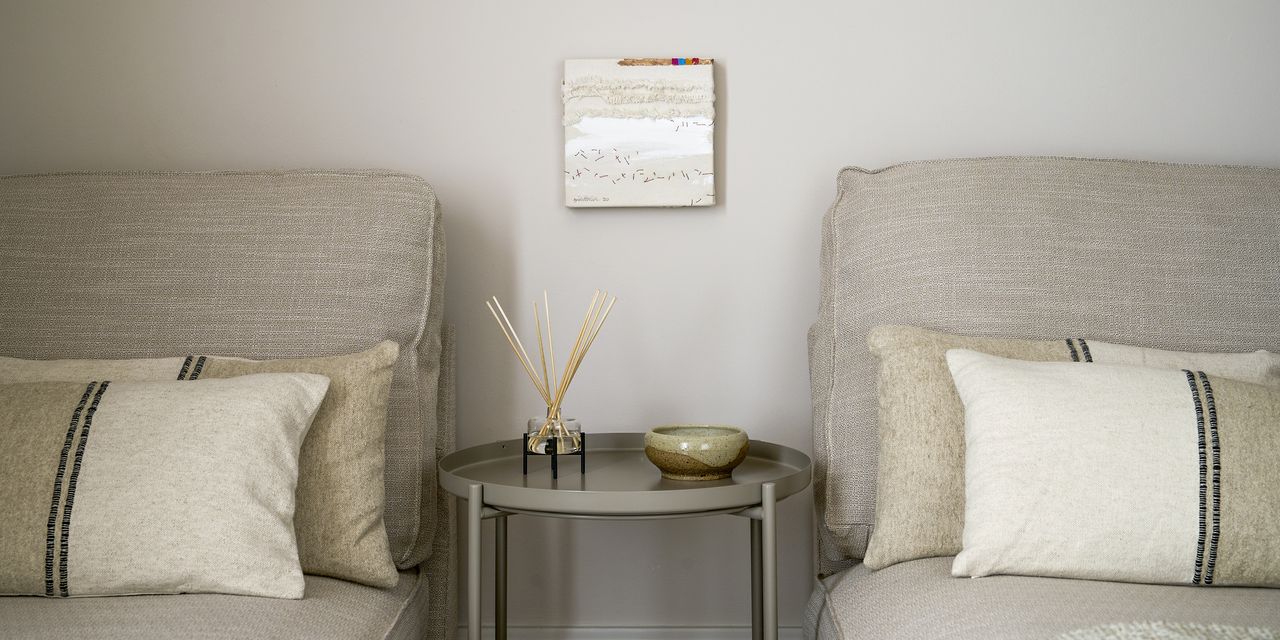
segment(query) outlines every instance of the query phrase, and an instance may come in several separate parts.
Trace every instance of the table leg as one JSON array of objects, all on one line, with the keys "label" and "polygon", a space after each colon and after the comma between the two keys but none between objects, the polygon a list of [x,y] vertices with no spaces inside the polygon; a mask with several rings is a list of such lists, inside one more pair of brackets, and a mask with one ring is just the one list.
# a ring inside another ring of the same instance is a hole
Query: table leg
[{"label": "table leg", "polygon": [[468,493],[468,503],[467,586],[468,590],[467,597],[468,612],[467,617],[467,627],[468,640],[481,640],[481,623],[480,619],[481,605],[480,591],[481,587],[481,536],[483,501],[482,490],[483,484],[471,484]]},{"label": "table leg", "polygon": [[495,518],[495,640],[506,640],[507,636],[507,527],[508,517],[504,515]]},{"label": "table leg", "polygon": [[777,568],[776,545],[776,485],[771,482],[762,484],[762,552],[761,556],[762,568],[762,606],[763,640],[777,640],[778,629],[777,612]]},{"label": "table leg", "polygon": [[761,640],[763,632],[762,609],[763,590],[762,592],[761,521],[753,518],[749,518],[750,527],[751,561],[751,584],[752,640]]}]

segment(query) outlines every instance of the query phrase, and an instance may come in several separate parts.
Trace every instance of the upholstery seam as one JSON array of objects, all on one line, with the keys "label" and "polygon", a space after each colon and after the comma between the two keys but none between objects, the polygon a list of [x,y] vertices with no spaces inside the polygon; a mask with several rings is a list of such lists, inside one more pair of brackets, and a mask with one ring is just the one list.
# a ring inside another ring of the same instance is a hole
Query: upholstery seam
[{"label": "upholstery seam", "polygon": [[[419,367],[420,358],[419,347],[426,332],[426,325],[429,318],[433,283],[435,278],[436,267],[433,256],[432,264],[428,265],[429,272],[423,298],[417,329],[410,347],[414,359],[413,366],[415,370]],[[424,515],[422,505],[424,478],[414,483],[414,509],[417,513],[417,517],[412,519],[410,543],[394,564],[398,565],[414,555],[420,546],[421,522]],[[429,225],[426,236],[433,244],[438,228],[439,217],[438,201],[432,188],[423,182],[428,201]],[[422,386],[418,375],[413,375],[414,391],[415,423],[425,433],[425,413],[422,406]],[[415,467],[421,475],[423,468],[425,443],[421,434],[415,453]]]},{"label": "upholstery seam", "polygon": [[[845,634],[842,624],[835,612],[831,598],[831,590],[826,588],[825,584],[819,581],[824,591],[824,610],[829,611],[828,615],[836,629],[837,634],[842,638],[850,637]],[[846,575],[841,578],[841,581],[849,576]],[[819,622],[821,621],[821,613],[820,611]],[[817,635],[815,628],[815,636]]]},{"label": "upholstery seam", "polygon": [[993,161],[997,160],[1036,161],[1050,160],[1089,163],[1093,162],[1135,164],[1139,165],[1173,167],[1232,169],[1245,169],[1263,171],[1275,171],[1275,168],[1255,165],[1245,165],[1214,163],[1187,163],[1117,158],[1095,158],[1079,156],[1039,155],[1028,156],[1006,155],[949,158],[938,158],[900,162],[887,165],[877,169],[868,169],[854,165],[848,165],[842,168],[840,172],[853,171],[864,174],[872,175],[898,168],[945,163]]},{"label": "upholstery seam", "polygon": [[[834,292],[831,302],[831,336],[829,346],[829,355],[830,379],[828,384],[823,429],[825,446],[822,477],[823,489],[822,522],[830,530],[832,526],[848,527],[846,524],[834,525],[831,520],[829,506],[831,502],[831,485],[829,481],[832,451],[831,431],[833,400],[836,384],[837,369],[836,364],[838,321],[837,309],[840,296]],[[832,279],[831,285],[833,289],[838,286],[832,272],[838,263],[838,249],[839,245],[835,220],[836,209],[844,198],[846,191],[843,178],[844,169],[837,176],[837,197],[828,210],[826,221],[831,238],[831,260],[829,265],[823,265]]]},{"label": "upholstery seam", "polygon": [[418,592],[421,587],[423,580],[423,573],[420,568],[415,568],[416,576],[416,580],[413,588],[402,603],[397,613],[386,630],[382,635],[383,640],[388,640],[409,607],[410,603],[415,601]]}]

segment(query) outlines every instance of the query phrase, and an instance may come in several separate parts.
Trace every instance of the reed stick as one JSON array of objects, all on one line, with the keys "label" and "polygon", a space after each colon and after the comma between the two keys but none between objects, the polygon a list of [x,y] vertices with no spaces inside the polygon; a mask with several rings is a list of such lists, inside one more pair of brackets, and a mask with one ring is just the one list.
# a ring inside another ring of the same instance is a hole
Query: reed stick
[{"label": "reed stick", "polygon": [[556,370],[554,346],[554,339],[552,333],[552,323],[550,307],[547,291],[544,288],[544,310],[546,315],[547,341],[550,362],[551,388],[558,388],[556,381]]},{"label": "reed stick", "polygon": [[536,300],[533,304],[535,321],[538,337],[538,347],[542,371],[542,380],[545,388],[549,388],[549,379],[547,365],[546,353],[544,347],[541,320]]},{"label": "reed stick", "polygon": [[[605,302],[608,296],[607,290],[599,300],[599,305],[595,304],[593,298],[593,309],[583,326],[584,332],[580,337],[582,341],[571,356],[571,360],[561,381],[561,389],[553,399],[556,404],[553,408],[553,414],[558,411],[570,384],[574,378],[581,363],[594,338],[598,333],[607,314],[603,317],[599,314],[605,307]],[[609,305],[608,309],[611,310],[615,298]]]},{"label": "reed stick", "polygon": [[[527,375],[547,405],[547,419],[530,442],[531,447],[550,438],[568,441],[573,451],[581,447],[580,435],[567,432],[559,416],[563,401],[587,353],[598,336],[617,299],[597,289],[593,294],[573,344],[558,376],[554,347],[554,337],[548,293],[543,291],[544,304],[541,314],[537,302],[533,303],[539,360],[535,362],[530,356],[496,296],[486,305]],[[545,314],[546,339],[543,334],[543,318]],[[540,367],[542,376],[537,375]]]},{"label": "reed stick", "polygon": [[[524,361],[529,368],[533,369],[532,361],[529,357],[512,324],[507,317],[500,303],[495,296],[493,299],[507,326],[510,330],[515,342],[519,349]],[[533,379],[535,384],[544,398],[549,397],[549,391],[544,382],[534,374]]]},{"label": "reed stick", "polygon": [[[603,326],[616,301],[616,297],[610,301],[599,321],[595,326],[591,334],[589,339],[582,350],[583,357],[585,357],[585,353],[590,349]],[[575,368],[573,374],[576,375],[577,369],[581,364],[583,358],[579,358],[578,364]]]},{"label": "reed stick", "polygon": [[[554,397],[552,398],[553,402],[558,398],[562,398],[567,389],[568,382],[571,378],[570,373],[595,309],[597,300],[601,291],[596,290],[591,301],[577,337],[571,349],[564,373],[561,378],[560,384]],[[555,403],[553,409],[559,409],[559,403]]]},{"label": "reed stick", "polygon": [[495,318],[520,362],[531,380],[542,397],[549,403],[552,401],[549,395],[543,388],[531,366],[526,360],[527,356],[522,356],[522,350],[518,348],[516,343],[513,339],[513,335],[508,330],[490,304],[486,301],[486,305]]}]

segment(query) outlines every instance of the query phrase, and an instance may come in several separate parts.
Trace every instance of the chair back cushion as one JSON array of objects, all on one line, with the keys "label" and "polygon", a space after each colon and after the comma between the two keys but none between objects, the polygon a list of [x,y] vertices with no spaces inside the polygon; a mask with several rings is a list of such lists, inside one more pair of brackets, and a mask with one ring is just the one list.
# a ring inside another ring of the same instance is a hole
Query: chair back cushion
[{"label": "chair back cushion", "polygon": [[863,555],[873,523],[877,466],[876,364],[866,344],[869,328],[882,324],[913,325],[956,334],[1044,339],[1086,335],[1104,341],[1183,351],[1280,350],[1280,169],[1060,158],[985,158],[908,163],[874,171],[848,167],[838,175],[838,197],[823,221],[820,316],[809,332],[817,500],[823,568]]},{"label": "chair back cushion", "polygon": [[193,353],[261,359],[330,356],[363,351],[389,338],[400,346],[391,386],[385,449],[386,527],[396,565],[412,567],[427,557],[435,523],[437,420],[445,248],[437,201],[430,187],[418,177],[388,172],[287,171],[188,173],[152,172],[65,173],[0,177],[0,355],[29,359],[170,357]]}]

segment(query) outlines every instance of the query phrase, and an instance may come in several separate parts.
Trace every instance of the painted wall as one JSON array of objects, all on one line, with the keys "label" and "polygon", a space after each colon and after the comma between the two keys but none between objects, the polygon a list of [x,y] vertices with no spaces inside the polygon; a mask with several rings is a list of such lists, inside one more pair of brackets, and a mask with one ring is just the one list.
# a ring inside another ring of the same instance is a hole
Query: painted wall
[{"label": "painted wall", "polygon": [[[4,0],[0,13],[0,172],[116,168],[188,169],[377,166],[419,173],[433,182],[446,208],[449,249],[448,319],[459,327],[461,445],[514,437],[539,404],[481,303],[492,293],[520,309],[549,287],[560,310],[579,307],[596,287],[609,287],[621,299],[566,404],[592,430],[638,430],[667,421],[712,421],[742,424],[756,436],[810,449],[805,330],[816,313],[818,221],[832,198],[836,169],[934,157],[1000,154],[1061,154],[1280,165],[1280,4],[1258,1],[882,2],[831,0],[787,3],[765,0],[610,2],[231,1],[227,2]],[[712,209],[580,211],[562,207],[559,79],[565,57],[696,55],[718,59],[718,204]],[[513,521],[512,621],[529,625],[734,625],[748,622],[745,521],[722,518],[640,524]],[[782,503],[782,623],[797,626],[810,582],[810,495]]]}]

